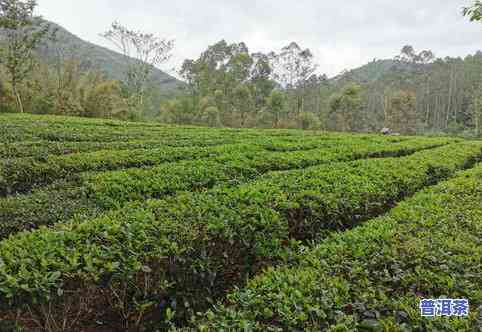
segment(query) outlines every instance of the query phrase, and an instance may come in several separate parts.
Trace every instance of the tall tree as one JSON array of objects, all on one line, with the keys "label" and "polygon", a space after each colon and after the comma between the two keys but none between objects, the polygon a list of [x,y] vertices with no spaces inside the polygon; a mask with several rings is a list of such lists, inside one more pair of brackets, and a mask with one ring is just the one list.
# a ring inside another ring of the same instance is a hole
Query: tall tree
[{"label": "tall tree", "polygon": [[388,107],[385,113],[387,116],[385,126],[390,128],[400,133],[412,135],[416,133],[416,96],[414,92],[398,91],[391,96],[390,95]]},{"label": "tall tree", "polygon": [[273,90],[269,96],[266,101],[268,113],[269,111],[272,115],[273,119],[273,127],[278,128],[286,106],[286,98],[285,94],[281,91],[277,90]]},{"label": "tall tree", "polygon": [[407,62],[415,64],[427,64],[433,61],[435,57],[432,51],[428,50],[423,50],[418,53],[417,53],[411,45],[407,45],[403,47],[399,56],[395,57],[395,59],[400,61]]},{"label": "tall tree", "polygon": [[265,54],[261,53],[252,53],[253,64],[251,70],[250,77],[250,81],[253,85],[254,89],[253,95],[255,99],[254,102],[256,109],[261,109],[265,104],[266,100],[270,95],[274,88],[275,88],[276,84],[271,78],[273,70],[270,65],[269,57]]},{"label": "tall tree", "polygon": [[167,61],[171,56],[171,52],[174,45],[174,41],[161,38],[150,33],[146,33],[130,29],[117,22],[111,24],[111,29],[101,35],[108,40],[121,51],[125,58],[126,63],[128,64],[124,82],[127,87],[129,99],[133,100],[132,106],[136,107],[140,107],[144,106],[144,99],[147,86],[150,75],[155,67]]},{"label": "tall tree", "polygon": [[253,99],[250,89],[247,85],[243,84],[244,85],[239,85],[234,89],[233,94],[232,100],[234,109],[239,116],[240,120],[240,126],[245,127],[248,117],[250,113],[253,109],[252,105]]},{"label": "tall tree", "polygon": [[198,113],[202,109],[200,102],[207,97],[214,102],[209,106],[216,106],[222,116],[223,125],[234,126],[245,126],[249,118],[254,118],[256,112],[262,109],[265,105],[266,99],[277,84],[271,79],[272,70],[269,57],[261,53],[250,54],[248,47],[243,42],[230,44],[225,41],[221,40],[204,51],[197,60],[186,60],[183,65],[180,74],[184,77],[188,84],[189,93],[197,103]]},{"label": "tall tree", "polygon": [[429,126],[430,117],[433,116],[435,111],[429,102],[427,101],[430,97],[432,93],[431,89],[432,89],[429,73],[427,65],[434,61],[435,57],[434,53],[429,50],[423,50],[417,53],[411,45],[407,45],[403,47],[399,56],[395,57],[396,60],[410,64],[414,66],[421,71],[423,79],[425,82],[422,93],[422,100],[425,100],[425,105],[426,107],[424,111],[425,127]]},{"label": "tall tree", "polygon": [[353,131],[356,126],[362,104],[361,93],[362,87],[356,84],[350,84],[344,88],[340,94],[334,94],[330,99],[330,112],[335,121],[335,129],[342,131]]},{"label": "tall tree", "polygon": [[283,48],[279,54],[271,53],[272,63],[274,69],[273,73],[274,79],[278,81],[282,87],[293,93],[296,103],[295,108],[298,114],[304,110],[304,95],[309,81],[315,73],[317,66],[313,61],[314,59],[312,52],[308,49],[302,49],[297,43],[293,42]]},{"label": "tall tree", "polygon": [[32,70],[34,65],[34,51],[41,41],[49,31],[49,25],[41,21],[39,17],[34,16],[34,10],[37,5],[35,0],[22,1],[18,0],[0,0],[0,28],[3,33],[4,39],[1,40],[1,52],[0,61],[6,68],[13,94],[16,100],[17,110],[23,114],[24,108],[21,95],[19,91],[19,86],[25,79]]},{"label": "tall tree", "polygon": [[475,128],[475,132],[478,137],[482,137],[482,92],[479,92],[479,95],[474,98],[471,105],[470,106],[472,113],[473,120],[473,124]]}]

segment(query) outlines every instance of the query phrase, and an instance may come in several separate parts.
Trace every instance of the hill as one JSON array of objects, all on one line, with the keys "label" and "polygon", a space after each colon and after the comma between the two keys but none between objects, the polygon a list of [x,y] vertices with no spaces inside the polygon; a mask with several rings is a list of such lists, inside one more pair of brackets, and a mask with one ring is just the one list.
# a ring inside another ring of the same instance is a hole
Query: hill
[{"label": "hill", "polygon": [[[108,78],[119,80],[122,79],[127,65],[123,55],[111,50],[84,40],[75,35],[56,23],[48,22],[53,28],[57,30],[56,37],[56,42],[46,42],[44,46],[40,49],[41,56],[45,58],[48,62],[54,62],[60,50],[65,58],[74,58],[79,60],[85,69],[95,68],[105,73]],[[156,68],[153,72],[151,80],[153,85],[158,85],[160,89],[160,93],[165,96],[173,94],[183,83],[170,75]]]},{"label": "hill", "polygon": [[402,72],[409,73],[413,73],[422,66],[420,65],[415,65],[410,63],[397,61],[392,59],[374,59],[373,61],[354,69],[346,71],[332,79],[334,81],[342,80],[354,82],[360,84],[369,84],[381,80],[385,77],[394,73],[398,73]]}]

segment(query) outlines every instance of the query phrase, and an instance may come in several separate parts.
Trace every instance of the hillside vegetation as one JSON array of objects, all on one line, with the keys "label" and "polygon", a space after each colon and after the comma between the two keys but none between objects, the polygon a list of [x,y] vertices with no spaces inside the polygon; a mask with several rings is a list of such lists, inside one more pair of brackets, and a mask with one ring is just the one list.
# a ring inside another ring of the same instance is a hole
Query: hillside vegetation
[{"label": "hillside vegetation", "polygon": [[[81,66],[84,70],[98,70],[106,74],[108,78],[120,81],[124,79],[124,75],[127,65],[123,55],[106,48],[83,40],[56,23],[51,22],[47,22],[51,27],[51,29],[56,31],[54,41],[47,41],[40,47],[39,51],[43,60],[53,65],[58,61],[59,50],[64,60],[69,59],[75,59],[79,61]],[[154,67],[151,77],[151,84],[155,85],[162,96],[169,96],[175,94],[179,88],[184,84],[170,75]]]},{"label": "hillside vegetation", "polygon": [[456,139],[337,133],[292,130],[212,129],[65,117],[8,114],[0,116],[0,138],[4,143],[0,152],[0,330],[15,329],[61,331],[174,330],[178,329],[283,331],[294,330],[354,330],[369,326],[377,330],[394,331],[409,327],[422,330],[468,330],[477,325],[475,309],[469,318],[446,320],[425,320],[418,318],[418,299],[439,297],[468,298],[472,309],[482,304],[476,276],[481,253],[477,235],[481,230],[481,172],[482,142]]},{"label": "hillside vegetation", "polygon": [[[351,132],[379,132],[383,127],[407,135],[419,134],[456,135],[467,137],[480,137],[482,132],[482,51],[463,57],[438,58],[429,50],[418,51],[407,45],[391,59],[375,59],[366,65],[346,71],[332,78],[320,73],[312,52],[293,41],[279,50],[263,53],[250,49],[246,43],[221,41],[209,46],[195,59],[186,59],[177,71],[181,81],[161,71],[155,66],[82,40],[54,23],[41,21],[43,25],[50,24],[49,32],[35,48],[32,67],[17,84],[13,94],[12,74],[7,71],[8,65],[0,63],[0,112],[19,112],[18,100],[22,100],[22,109],[29,113],[67,115],[135,120],[153,120],[164,123],[218,127],[243,127],[317,129]],[[133,33],[135,41],[146,37],[145,46],[160,40],[149,34],[142,34],[114,24],[125,43]],[[5,32],[0,30],[0,50],[9,45],[1,38]],[[170,47],[159,57],[164,60],[170,58]]]}]

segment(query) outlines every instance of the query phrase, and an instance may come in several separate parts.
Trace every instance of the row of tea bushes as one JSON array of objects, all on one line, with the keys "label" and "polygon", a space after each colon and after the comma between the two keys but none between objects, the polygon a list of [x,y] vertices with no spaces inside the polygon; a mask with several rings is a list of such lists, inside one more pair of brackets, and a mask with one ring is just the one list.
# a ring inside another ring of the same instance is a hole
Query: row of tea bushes
[{"label": "row of tea bushes", "polygon": [[347,134],[343,135],[336,133],[329,133],[329,134],[317,136],[311,136],[299,138],[300,137],[291,137],[282,142],[281,140],[273,141],[271,145],[266,146],[267,149],[273,151],[292,151],[301,150],[316,149],[328,146],[334,142],[340,141],[345,142],[356,142],[360,145],[378,143],[385,145],[389,143],[397,143],[411,141],[429,141],[443,143],[454,143],[456,140],[449,138],[425,138],[417,137],[416,139],[408,137],[390,137],[373,135]]},{"label": "row of tea bushes", "polygon": [[[11,114],[6,115],[0,115],[0,136],[4,141],[17,142],[24,140],[36,140],[69,141],[75,142],[86,141],[97,141],[112,142],[124,139],[156,138],[170,136],[177,136],[191,131],[176,128],[172,128],[158,124],[144,123],[133,123],[107,120],[103,121],[96,119],[89,121],[84,121],[87,119],[81,119],[69,117],[52,117],[25,115],[18,116]],[[199,133],[206,132],[205,130],[198,130]]]},{"label": "row of tea bushes", "polygon": [[[389,137],[376,135],[320,132],[293,130],[265,130],[243,129],[218,129],[194,127],[172,127],[147,123],[133,123],[105,120],[105,121],[80,119],[64,117],[43,117],[26,115],[18,116],[10,115],[0,115],[0,141],[14,144],[24,141],[45,141],[69,143],[93,142],[110,143],[132,141],[167,141],[173,144],[177,141],[226,140],[265,139],[270,137],[274,140],[272,148],[276,150],[278,143],[289,142],[296,143],[289,149],[305,149],[322,147],[318,144],[326,140],[340,140],[353,139],[386,142],[392,142],[403,141],[412,138],[404,137]],[[282,144],[280,149],[286,149]]]},{"label": "row of tea bushes", "polygon": [[59,181],[45,187],[38,189],[27,195],[21,195],[9,196],[0,198],[0,240],[18,232],[31,230],[46,225],[50,225],[62,221],[67,221],[76,215],[82,219],[91,218],[101,213],[102,211],[93,200],[87,199],[85,188],[79,186],[78,182],[66,181]]},{"label": "row of tea bushes", "polygon": [[[482,145],[475,143],[461,143],[421,152],[402,158],[375,159],[313,167],[305,170],[273,173],[258,181],[230,189],[218,189],[199,194],[187,193],[162,200],[133,204],[90,221],[58,225],[53,228],[18,234],[0,243],[0,300],[5,312],[20,320],[41,319],[59,320],[68,320],[74,313],[82,318],[75,322],[81,325],[111,317],[111,324],[120,323],[116,328],[127,329],[172,317],[172,311],[176,311],[177,320],[209,305],[207,299],[221,297],[227,289],[241,283],[249,276],[284,256],[293,238],[313,239],[327,229],[350,227],[355,222],[383,212],[380,206],[390,207],[394,201],[475,162],[482,154]],[[319,225],[311,228],[310,223]]]},{"label": "row of tea bushes", "polygon": [[[481,327],[480,307],[482,303],[480,274],[482,258],[482,247],[479,242],[482,231],[482,163],[474,169],[460,173],[456,178],[427,189],[402,203],[387,215],[373,220],[353,230],[332,235],[315,248],[300,255],[297,263],[289,266],[269,269],[249,282],[245,288],[234,292],[228,296],[225,305],[219,305],[195,320],[189,331],[385,331],[476,331]],[[424,299],[448,298],[464,298],[469,300],[470,317],[428,318],[420,316],[419,301]]]},{"label": "row of tea bushes", "polygon": [[116,142],[67,142],[45,141],[23,141],[18,143],[4,144],[0,147],[0,159],[10,159],[31,157],[41,161],[53,155],[66,155],[79,153],[92,152],[100,150],[121,150],[144,149],[153,149],[166,146],[173,147],[188,147],[196,146],[203,147],[239,143],[239,141],[227,139],[214,139],[186,140],[171,139],[167,140],[154,140],[138,141]]},{"label": "row of tea bushes", "polygon": [[264,151],[255,151],[227,153],[212,157],[207,163],[203,160],[189,161],[177,164],[165,164],[154,167],[108,172],[86,177],[84,183],[93,199],[104,208],[111,208],[120,206],[129,201],[153,198],[160,198],[165,195],[180,190],[193,191],[218,185],[237,184],[254,179],[260,175],[272,171],[300,169],[316,165],[375,157],[396,157],[408,155],[420,150],[438,147],[442,143],[426,142],[421,141],[394,145],[366,144],[360,146],[357,141],[353,144],[349,142],[333,142],[327,148],[302,151],[278,152]]},{"label": "row of tea bushes", "polygon": [[7,160],[0,163],[0,196],[17,192],[21,193],[30,190],[34,187],[44,185],[56,180],[76,178],[79,172],[109,170],[122,168],[146,166],[189,159],[204,158],[224,153],[233,150],[247,150],[262,149],[252,144],[235,144],[210,147],[163,147],[152,149],[114,150],[100,151],[60,156],[47,156],[44,160],[40,161],[33,158],[26,158]]},{"label": "row of tea bushes", "polygon": [[12,143],[24,141],[44,140],[62,142],[81,142],[85,141],[112,142],[131,140],[170,139],[194,139],[200,138],[211,139],[230,139],[234,138],[243,139],[258,138],[267,136],[284,138],[293,137],[306,137],[320,134],[315,132],[308,132],[292,130],[264,130],[244,129],[240,130],[234,129],[216,129],[196,127],[174,127],[149,123],[132,123],[106,120],[80,121],[76,118],[62,117],[52,117],[24,115],[20,116],[9,114],[0,116],[0,141]]},{"label": "row of tea bushes", "polygon": [[340,161],[349,161],[364,158],[384,156],[405,156],[420,150],[434,147],[432,142],[412,142],[404,144],[392,145],[366,144],[361,148],[345,143],[339,143],[328,149],[286,152],[287,153],[251,150],[231,150],[210,158],[162,164],[154,167],[107,172],[94,174],[90,173],[81,175],[79,181],[61,182],[57,185],[38,189],[27,195],[0,198],[0,219],[4,227],[0,230],[0,239],[23,230],[32,229],[44,225],[52,225],[60,221],[70,219],[74,214],[89,215],[89,211],[97,212],[123,206],[126,202],[131,201],[165,197],[179,191],[199,191],[216,186],[233,186],[252,180],[268,171],[294,169]]},{"label": "row of tea bushes", "polygon": [[[181,144],[180,148],[163,145],[156,147],[156,143],[148,143],[153,146],[136,149],[119,150],[125,144],[119,143],[119,149],[112,145],[110,149],[91,152],[62,155],[46,155],[41,158],[33,157],[0,160],[0,196],[29,191],[34,187],[44,185],[56,180],[72,178],[78,173],[88,171],[97,171],[154,165],[166,162],[212,156],[217,155],[232,149],[243,151],[262,151],[274,141],[270,138],[260,138],[255,141],[243,140],[239,143],[235,140],[230,142],[226,137],[221,141],[200,138],[190,141],[184,141],[178,140],[176,144]],[[92,143],[83,142],[79,145],[86,144],[92,147]],[[62,143],[66,148],[70,143]],[[34,151],[35,147],[31,145],[30,149]],[[286,143],[288,147],[290,143]]]}]

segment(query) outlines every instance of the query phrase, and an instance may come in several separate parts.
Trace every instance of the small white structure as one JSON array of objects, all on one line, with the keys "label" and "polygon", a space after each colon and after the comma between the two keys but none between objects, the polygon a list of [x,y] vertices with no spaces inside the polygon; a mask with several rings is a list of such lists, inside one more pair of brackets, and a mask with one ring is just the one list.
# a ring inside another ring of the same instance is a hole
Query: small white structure
[{"label": "small white structure", "polygon": [[386,128],[386,127],[382,129],[381,129],[380,133],[384,135],[390,135],[392,134],[392,130],[390,128]]}]

